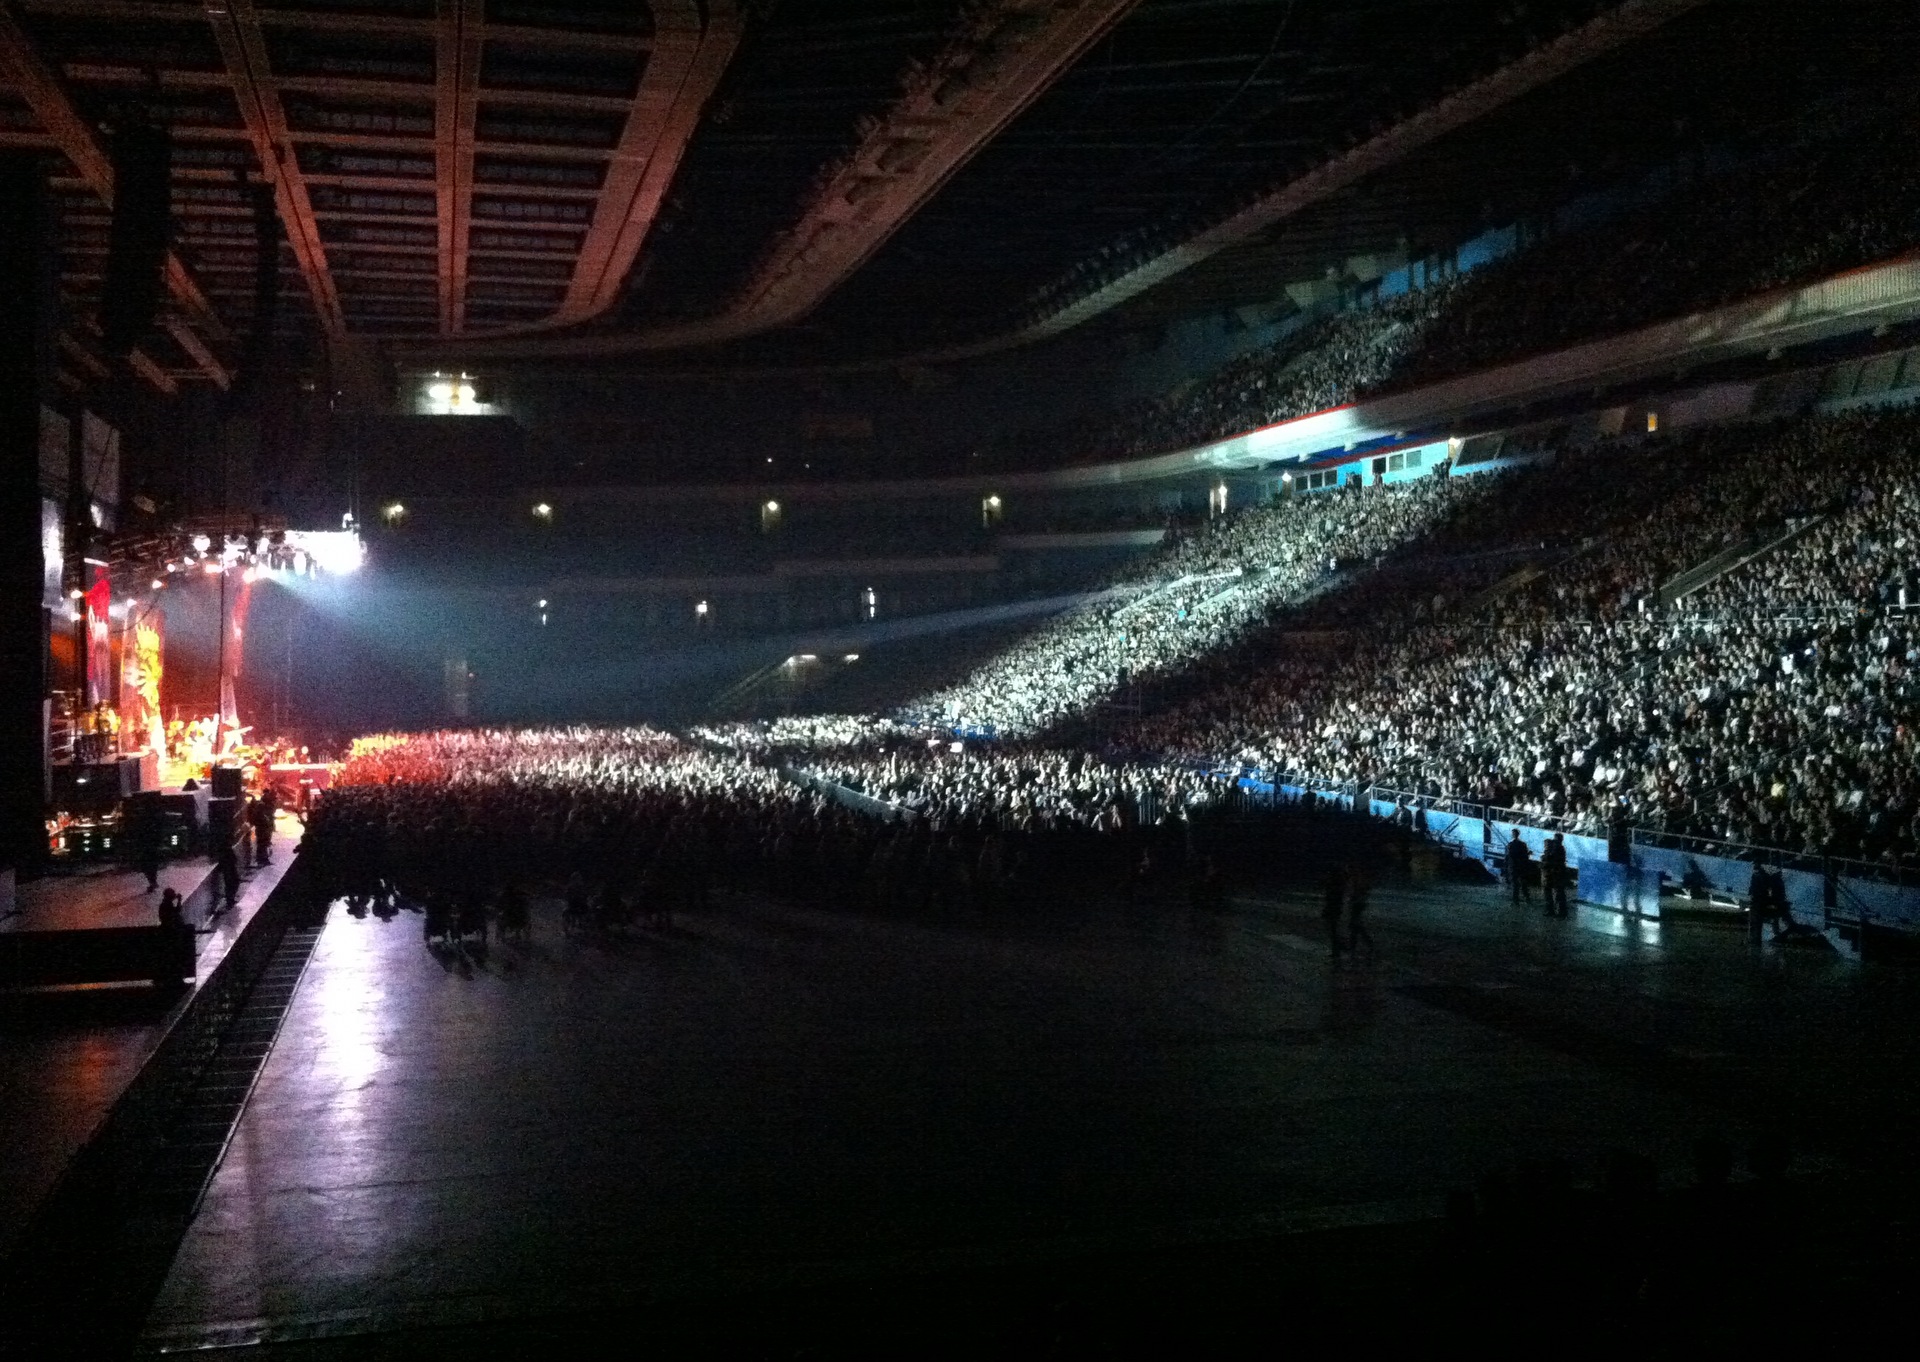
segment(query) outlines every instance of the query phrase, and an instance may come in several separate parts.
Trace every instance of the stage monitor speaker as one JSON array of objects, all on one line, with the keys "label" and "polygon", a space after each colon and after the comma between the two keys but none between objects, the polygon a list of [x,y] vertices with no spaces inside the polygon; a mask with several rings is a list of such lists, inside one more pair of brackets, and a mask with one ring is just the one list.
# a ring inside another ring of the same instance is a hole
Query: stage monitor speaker
[{"label": "stage monitor speaker", "polygon": [[110,151],[114,177],[114,200],[100,322],[107,350],[118,358],[128,355],[154,326],[170,232],[171,202],[171,145],[168,130],[144,120],[131,119],[113,134]]},{"label": "stage monitor speaker", "polygon": [[242,824],[241,801],[236,797],[225,797],[215,796],[209,801],[207,831],[209,848],[216,851],[223,846],[230,846],[237,840]]},{"label": "stage monitor speaker", "polygon": [[133,791],[129,788],[126,769],[119,761],[99,763],[57,763],[52,768],[52,800],[56,810],[71,814],[101,814],[111,812]]},{"label": "stage monitor speaker", "polygon": [[160,802],[160,806],[171,816],[178,817],[188,826],[196,830],[204,826],[206,819],[206,799],[196,792],[169,793],[155,792],[155,798]]},{"label": "stage monitor speaker", "polygon": [[214,766],[211,772],[212,797],[216,799],[241,797],[243,793],[242,772],[238,767]]}]

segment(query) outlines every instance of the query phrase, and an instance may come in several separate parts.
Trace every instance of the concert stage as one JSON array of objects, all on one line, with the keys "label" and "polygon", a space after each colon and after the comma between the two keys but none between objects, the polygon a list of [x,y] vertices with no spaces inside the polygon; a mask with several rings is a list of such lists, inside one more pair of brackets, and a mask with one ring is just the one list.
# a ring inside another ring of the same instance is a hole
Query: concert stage
[{"label": "concert stage", "polygon": [[161,990],[147,985],[13,990],[0,980],[0,1126],[10,1131],[7,1159],[0,1160],[0,1254],[8,1250],[77,1151],[86,1144],[164,1041],[192,1021],[196,1002],[215,983],[291,864],[301,825],[282,814],[273,860],[244,874],[236,908],[213,914],[213,866],[201,858],[169,863],[160,872],[161,890],[148,895],[143,874],[118,867],[43,878],[17,887],[13,912],[0,921],[0,971],[4,973],[9,936],[156,928],[159,893],[169,887],[181,892],[193,930],[193,981],[181,989]]}]

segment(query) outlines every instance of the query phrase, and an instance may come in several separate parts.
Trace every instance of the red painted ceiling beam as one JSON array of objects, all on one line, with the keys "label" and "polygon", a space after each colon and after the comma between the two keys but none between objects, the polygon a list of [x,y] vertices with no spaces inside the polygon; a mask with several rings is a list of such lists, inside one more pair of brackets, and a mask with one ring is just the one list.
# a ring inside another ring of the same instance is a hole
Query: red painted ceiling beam
[{"label": "red painted ceiling beam", "polygon": [[464,329],[469,242],[474,182],[475,138],[481,65],[485,36],[484,0],[442,0],[436,38],[435,133],[436,178],[438,203],[440,334],[456,336]]},{"label": "red painted ceiling beam", "polygon": [[647,236],[704,107],[738,47],[743,27],[737,7],[729,0],[707,4],[704,25],[701,6],[692,0],[654,0],[655,42],[618,145],[609,164],[600,198],[565,300],[549,325],[570,325],[601,315],[613,306]]}]

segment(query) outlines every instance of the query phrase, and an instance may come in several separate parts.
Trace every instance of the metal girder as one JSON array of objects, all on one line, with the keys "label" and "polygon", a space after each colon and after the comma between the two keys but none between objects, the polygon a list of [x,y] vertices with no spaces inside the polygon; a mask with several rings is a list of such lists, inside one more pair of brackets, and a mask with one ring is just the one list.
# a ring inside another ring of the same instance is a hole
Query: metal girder
[{"label": "metal girder", "polygon": [[954,360],[1002,350],[1062,333],[1154,287],[1177,274],[1262,231],[1573,70],[1705,4],[1711,0],[1625,0],[1621,4],[1352,148],[1192,237],[1029,324],[991,339],[918,357],[922,360]]},{"label": "metal girder", "polygon": [[823,180],[794,226],[780,236],[726,310],[711,318],[624,335],[540,338],[521,343],[501,342],[497,353],[539,355],[606,354],[715,344],[769,330],[801,319],[855,272],[954,175],[1136,5],[1139,0],[1000,0],[972,17],[968,32],[918,73],[906,95],[865,134],[860,146]]},{"label": "metal girder", "polygon": [[483,0],[442,0],[436,37],[435,144],[439,247],[439,329],[443,335],[457,335],[464,329],[468,241],[474,183],[475,134],[485,21]]},{"label": "metal girder", "polygon": [[128,355],[129,366],[152,386],[165,395],[173,396],[178,394],[178,383],[170,373],[162,368],[136,348]]},{"label": "metal girder", "polygon": [[[276,6],[260,12],[260,21],[269,27],[360,35],[433,38],[437,20],[408,16]],[[183,16],[179,5],[151,0],[20,0],[20,7],[31,12],[76,19],[154,22],[179,21]],[[491,31],[501,40],[524,46],[555,47],[622,52],[648,51],[652,41],[644,35],[496,24]]]},{"label": "metal girder", "polygon": [[[66,156],[96,196],[110,209],[114,198],[114,174],[110,160],[97,132],[78,111],[62,84],[34,47],[7,0],[0,0],[0,76],[24,98],[54,146]],[[201,288],[178,255],[170,249],[165,258],[163,282],[186,319],[206,337],[222,344],[229,338]],[[162,391],[174,390],[173,380],[149,363],[148,367],[165,380]]]},{"label": "metal girder", "polygon": [[547,325],[569,325],[595,317],[613,307],[655,218],[704,107],[737,48],[743,28],[738,8],[729,0],[707,5],[704,25],[700,6],[691,0],[654,0],[655,43],[611,162],[564,302]]},{"label": "metal girder", "polygon": [[231,385],[232,373],[218,359],[184,320],[176,315],[169,314],[162,318],[162,324],[180,347],[221,390],[226,391]]},{"label": "metal girder", "polygon": [[716,340],[763,331],[802,318],[859,268],[954,175],[1132,9],[1139,0],[1028,0],[999,7],[992,30],[947,50],[820,189],[796,225],[761,262],[720,326]]},{"label": "metal girder", "polygon": [[264,34],[252,0],[204,0],[204,9],[229,73],[237,103],[263,175],[274,189],[276,205],[288,239],[306,282],[323,331],[330,335],[344,333],[345,323],[338,294],[327,268],[325,250],[268,59]]}]

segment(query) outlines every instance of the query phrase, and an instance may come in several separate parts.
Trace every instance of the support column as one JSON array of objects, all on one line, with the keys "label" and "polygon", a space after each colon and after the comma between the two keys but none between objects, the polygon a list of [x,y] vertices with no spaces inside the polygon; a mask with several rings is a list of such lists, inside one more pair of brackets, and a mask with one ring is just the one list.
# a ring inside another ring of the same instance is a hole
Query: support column
[{"label": "support column", "polygon": [[0,297],[8,301],[0,317],[0,868],[29,868],[43,859],[47,769],[45,704],[47,643],[39,472],[39,410],[49,357],[53,300],[49,254],[45,170],[36,154],[0,154]]}]

